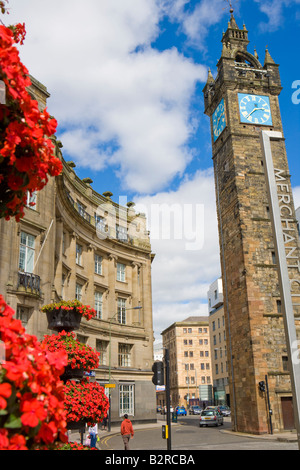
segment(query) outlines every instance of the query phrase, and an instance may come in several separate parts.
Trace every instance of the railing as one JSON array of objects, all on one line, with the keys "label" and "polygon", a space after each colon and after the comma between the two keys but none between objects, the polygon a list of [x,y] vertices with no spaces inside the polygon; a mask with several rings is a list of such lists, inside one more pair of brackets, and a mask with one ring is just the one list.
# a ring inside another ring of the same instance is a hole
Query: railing
[{"label": "railing", "polygon": [[37,275],[31,273],[21,272],[19,270],[18,275],[18,279],[17,290],[19,287],[23,287],[27,290],[28,289],[33,293],[41,295],[40,284],[40,277]]}]

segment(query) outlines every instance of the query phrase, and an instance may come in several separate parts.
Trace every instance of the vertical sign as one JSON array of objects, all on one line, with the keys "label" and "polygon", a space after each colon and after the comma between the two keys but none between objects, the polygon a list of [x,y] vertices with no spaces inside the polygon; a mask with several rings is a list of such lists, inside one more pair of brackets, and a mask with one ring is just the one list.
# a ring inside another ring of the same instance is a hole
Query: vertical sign
[{"label": "vertical sign", "polygon": [[[279,268],[278,273],[283,311],[283,315],[289,362],[293,397],[295,425],[297,431],[299,450],[300,448],[300,367],[298,345],[292,299],[300,296],[300,283],[299,279],[294,279],[294,275],[290,280],[289,271],[293,272],[296,268],[299,273],[299,260],[295,253],[298,243],[293,236],[291,224],[295,220],[292,216],[293,212],[291,196],[289,195],[290,187],[285,179],[283,169],[274,169],[271,146],[271,140],[281,140],[283,137],[280,132],[270,131],[262,131],[261,138],[266,176],[267,187],[271,209],[271,216],[275,248]],[[298,286],[298,291],[292,291],[293,286]]]}]

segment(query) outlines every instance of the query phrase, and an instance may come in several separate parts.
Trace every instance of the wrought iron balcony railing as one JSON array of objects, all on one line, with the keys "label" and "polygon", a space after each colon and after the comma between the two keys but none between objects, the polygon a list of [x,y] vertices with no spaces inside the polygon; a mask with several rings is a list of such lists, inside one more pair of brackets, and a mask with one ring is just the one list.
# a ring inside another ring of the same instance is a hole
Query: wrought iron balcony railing
[{"label": "wrought iron balcony railing", "polygon": [[27,290],[26,291],[30,290],[32,293],[36,294],[41,295],[40,284],[40,277],[37,275],[30,273],[18,271],[18,281],[17,290],[19,287],[23,287]]}]

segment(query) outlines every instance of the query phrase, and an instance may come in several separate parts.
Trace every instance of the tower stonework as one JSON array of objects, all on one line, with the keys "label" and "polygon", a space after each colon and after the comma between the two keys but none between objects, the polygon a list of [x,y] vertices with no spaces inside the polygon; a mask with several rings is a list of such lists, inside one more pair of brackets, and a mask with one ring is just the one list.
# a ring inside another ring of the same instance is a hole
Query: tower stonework
[{"label": "tower stonework", "polygon": [[[211,118],[212,145],[217,206],[227,340],[227,359],[230,382],[230,394],[233,430],[258,434],[294,429],[291,376],[288,364],[290,357],[285,334],[277,257],[271,221],[272,209],[268,196],[261,138],[262,131],[274,131],[283,133],[278,97],[282,89],[278,66],[266,49],[264,65],[260,61],[255,50],[253,55],[248,52],[248,32],[245,25],[240,30],[232,13],[231,18],[222,39],[222,55],[217,65],[218,73],[216,78],[209,72],[204,92],[205,114]],[[274,165],[287,262],[291,285],[295,323],[299,339],[300,317],[300,296],[299,242],[284,137],[271,141],[272,156]],[[265,381],[269,395],[270,407],[268,406],[267,393],[259,390],[260,381]]]}]

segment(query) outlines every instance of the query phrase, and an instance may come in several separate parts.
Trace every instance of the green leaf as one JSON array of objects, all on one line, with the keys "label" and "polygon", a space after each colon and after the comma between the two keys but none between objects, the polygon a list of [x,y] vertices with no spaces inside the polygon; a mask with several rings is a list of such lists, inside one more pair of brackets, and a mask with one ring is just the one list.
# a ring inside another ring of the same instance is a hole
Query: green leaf
[{"label": "green leaf", "polygon": [[15,415],[11,414],[6,422],[4,426],[5,428],[14,429],[20,428],[22,427],[22,423],[20,417],[16,417]]}]

